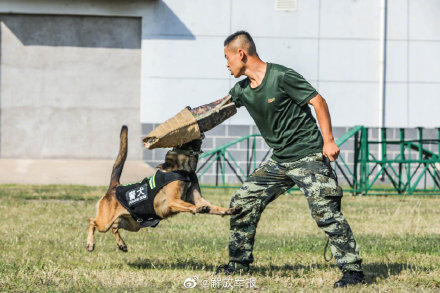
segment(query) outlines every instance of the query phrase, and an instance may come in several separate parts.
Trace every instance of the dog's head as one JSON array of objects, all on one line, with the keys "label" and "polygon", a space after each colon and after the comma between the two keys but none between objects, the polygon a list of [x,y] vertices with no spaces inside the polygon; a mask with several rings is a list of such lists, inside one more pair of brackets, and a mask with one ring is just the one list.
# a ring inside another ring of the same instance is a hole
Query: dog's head
[{"label": "dog's head", "polygon": [[202,139],[196,139],[181,146],[173,148],[172,150],[168,151],[165,157],[165,163],[158,165],[156,168],[166,171],[182,170],[191,171],[195,171],[197,166],[198,156],[201,151]]}]

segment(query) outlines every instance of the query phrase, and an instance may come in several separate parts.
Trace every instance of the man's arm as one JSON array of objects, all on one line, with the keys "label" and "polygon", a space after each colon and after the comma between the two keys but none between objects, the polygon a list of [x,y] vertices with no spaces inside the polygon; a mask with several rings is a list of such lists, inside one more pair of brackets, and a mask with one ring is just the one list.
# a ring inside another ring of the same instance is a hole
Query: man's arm
[{"label": "man's arm", "polygon": [[[202,115],[211,110],[219,106],[221,107],[228,104],[233,104],[232,100],[230,95],[225,96],[227,97],[222,98],[208,104],[202,105],[197,107],[190,110],[196,117]],[[235,108],[235,103],[234,106]]]},{"label": "man's arm", "polygon": [[230,94],[224,98],[218,100],[208,104],[206,104],[190,110],[190,111],[196,119],[199,127],[200,132],[205,132],[215,127],[223,122],[238,112],[233,102],[232,102]]},{"label": "man's arm", "polygon": [[322,134],[324,143],[323,150],[323,154],[329,158],[331,162],[332,161],[336,160],[340,152],[339,148],[336,144],[332,132],[331,120],[329,112],[328,106],[324,98],[319,94],[318,94],[307,103],[310,104],[314,107],[316,115]]}]

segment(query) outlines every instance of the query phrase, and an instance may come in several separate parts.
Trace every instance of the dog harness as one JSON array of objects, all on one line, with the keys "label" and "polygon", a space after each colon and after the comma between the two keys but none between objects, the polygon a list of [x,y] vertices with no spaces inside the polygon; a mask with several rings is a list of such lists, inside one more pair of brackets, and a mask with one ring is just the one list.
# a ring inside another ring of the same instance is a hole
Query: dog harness
[{"label": "dog harness", "polygon": [[152,177],[148,177],[137,183],[122,185],[117,187],[116,192],[116,199],[129,211],[131,216],[139,223],[141,227],[156,227],[162,219],[162,218],[157,215],[154,210],[154,199],[160,189],[168,183],[179,180],[189,182],[197,182],[197,177],[195,172],[188,172],[183,170],[179,170],[170,172],[163,172],[159,170]]}]

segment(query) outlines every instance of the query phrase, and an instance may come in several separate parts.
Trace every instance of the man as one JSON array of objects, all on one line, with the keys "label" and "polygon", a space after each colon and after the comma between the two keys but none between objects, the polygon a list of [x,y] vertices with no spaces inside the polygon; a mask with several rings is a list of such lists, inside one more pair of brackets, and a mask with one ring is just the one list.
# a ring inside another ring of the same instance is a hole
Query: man
[{"label": "man", "polygon": [[[224,274],[231,274],[249,271],[249,264],[253,262],[252,252],[257,225],[262,212],[269,203],[296,184],[306,196],[312,216],[320,227],[329,237],[330,247],[338,266],[343,271],[343,276],[333,287],[344,287],[351,284],[363,283],[364,279],[358,249],[349,225],[340,211],[342,191],[338,185],[329,161],[333,161],[339,156],[339,149],[333,138],[329,111],[325,100],[302,76],[293,70],[280,65],[263,62],[257,54],[255,45],[250,35],[243,30],[229,36],[224,43],[224,50],[228,68],[234,77],[247,76],[244,80],[237,82],[230,92],[236,107],[244,106],[251,115],[265,140],[273,150],[273,157],[255,170],[232,198],[230,207],[242,206],[242,212],[231,217],[230,224],[229,263],[219,268]],[[321,134],[308,105],[313,105],[321,130]]]}]

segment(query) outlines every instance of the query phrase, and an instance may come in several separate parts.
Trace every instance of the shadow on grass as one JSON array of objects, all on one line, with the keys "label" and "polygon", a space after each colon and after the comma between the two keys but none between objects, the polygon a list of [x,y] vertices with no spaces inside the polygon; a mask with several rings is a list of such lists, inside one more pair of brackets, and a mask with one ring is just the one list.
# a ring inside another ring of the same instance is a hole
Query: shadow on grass
[{"label": "shadow on grass", "polygon": [[131,267],[139,269],[171,269],[194,270],[198,270],[215,271],[218,267],[211,264],[206,264],[201,262],[197,262],[192,260],[175,260],[172,262],[162,262],[157,260],[153,260],[146,258],[148,259],[138,259],[135,261],[127,263]]},{"label": "shadow on grass", "polygon": [[363,265],[363,269],[366,277],[366,282],[369,284],[376,283],[376,279],[378,278],[382,279],[386,279],[390,277],[390,276],[399,275],[402,271],[407,270],[414,270],[422,272],[426,272],[430,270],[429,268],[422,267],[411,264],[405,263],[370,263]]},{"label": "shadow on grass", "polygon": [[[382,279],[386,279],[391,276],[398,275],[405,270],[410,270],[422,272],[427,272],[431,269],[406,263],[369,263],[362,266],[365,276],[365,280],[367,284],[375,284],[378,278]],[[336,264],[315,263],[310,265],[296,264],[293,265],[289,264],[282,265],[280,266],[274,265],[263,267],[254,267],[251,272],[263,275],[277,275],[284,276],[288,275],[291,276],[297,274],[308,274],[318,270],[320,271],[337,268]]]},{"label": "shadow on grass", "polygon": [[[282,265],[256,266],[251,266],[250,274],[269,276],[273,275],[282,276],[291,276],[292,274],[307,274],[317,270],[324,270],[337,266],[333,264],[293,264],[295,265],[287,264]],[[173,262],[160,262],[156,260],[144,259],[140,259],[128,263],[129,266],[134,268],[141,269],[181,269],[202,270],[215,272],[219,266],[223,264],[222,262],[217,265],[208,264],[191,260],[176,260]]]},{"label": "shadow on grass", "polygon": [[[336,264],[314,263],[312,264],[292,264],[261,266],[251,266],[250,274],[255,275],[259,275],[270,276],[274,275],[281,276],[287,276],[307,274],[313,273],[315,271],[333,269],[337,267]],[[173,262],[161,262],[156,260],[144,259],[140,259],[128,263],[128,266],[139,269],[170,269],[193,270],[202,270],[215,272],[220,264],[216,265],[208,264],[191,260],[177,260]],[[366,278],[367,284],[371,284],[376,283],[377,278],[384,279],[394,275],[399,275],[404,270],[415,270],[424,272],[429,271],[429,268],[421,267],[405,263],[370,263],[362,265]]]}]

